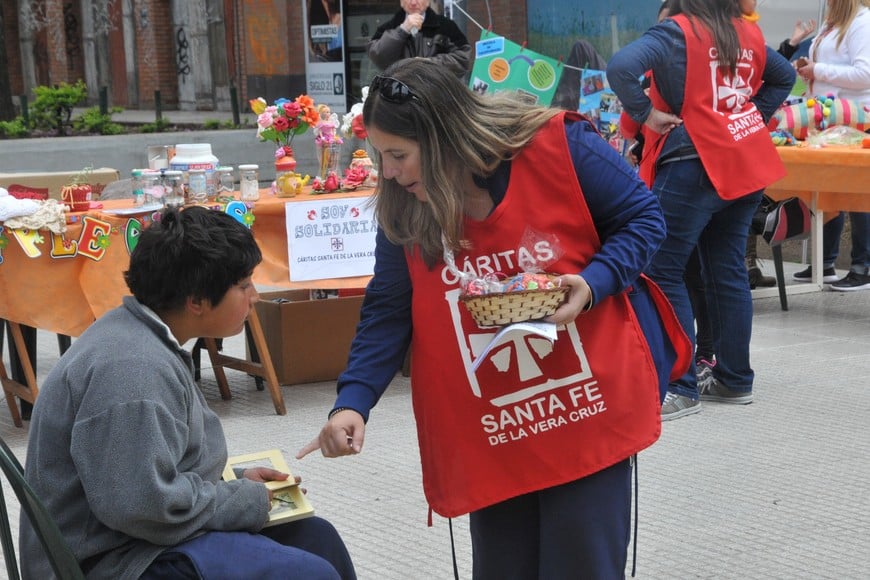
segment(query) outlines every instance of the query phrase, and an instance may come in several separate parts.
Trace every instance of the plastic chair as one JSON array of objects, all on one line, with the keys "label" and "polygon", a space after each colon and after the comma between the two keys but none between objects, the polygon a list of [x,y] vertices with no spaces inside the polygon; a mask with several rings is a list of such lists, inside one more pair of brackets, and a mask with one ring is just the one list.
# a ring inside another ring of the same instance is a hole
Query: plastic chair
[{"label": "plastic chair", "polygon": [[[24,478],[24,471],[20,463],[2,438],[0,438],[0,466],[20,502],[21,508],[29,519],[43,547],[56,576],[61,580],[84,580],[85,577],[75,556],[67,544],[56,524],[44,505]],[[0,490],[0,536],[9,578],[13,580],[20,579],[5,499]]]}]

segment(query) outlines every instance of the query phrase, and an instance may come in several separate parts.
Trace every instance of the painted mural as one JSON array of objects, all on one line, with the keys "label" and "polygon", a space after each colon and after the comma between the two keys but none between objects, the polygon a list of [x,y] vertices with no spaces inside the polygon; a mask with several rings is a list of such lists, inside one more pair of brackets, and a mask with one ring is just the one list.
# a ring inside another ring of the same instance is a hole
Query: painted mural
[{"label": "painted mural", "polygon": [[574,42],[580,39],[588,40],[606,60],[617,50],[634,40],[655,23],[661,0],[527,0],[528,48],[554,58],[567,57]]}]

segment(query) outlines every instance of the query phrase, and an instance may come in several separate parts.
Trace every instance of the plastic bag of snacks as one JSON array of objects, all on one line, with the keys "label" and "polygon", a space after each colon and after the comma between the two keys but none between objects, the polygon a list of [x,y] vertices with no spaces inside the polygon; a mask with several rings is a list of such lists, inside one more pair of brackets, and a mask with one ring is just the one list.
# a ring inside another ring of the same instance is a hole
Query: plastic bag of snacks
[{"label": "plastic bag of snacks", "polygon": [[808,135],[806,142],[810,147],[841,146],[861,146],[863,139],[868,136],[861,131],[848,126],[835,126],[819,132],[815,132],[811,131]]}]

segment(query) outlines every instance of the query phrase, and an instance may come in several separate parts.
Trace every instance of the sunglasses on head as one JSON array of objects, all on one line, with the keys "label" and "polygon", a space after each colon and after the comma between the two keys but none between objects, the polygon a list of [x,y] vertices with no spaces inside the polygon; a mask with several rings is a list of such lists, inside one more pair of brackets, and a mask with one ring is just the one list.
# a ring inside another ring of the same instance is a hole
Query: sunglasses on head
[{"label": "sunglasses on head", "polygon": [[394,78],[380,75],[375,76],[370,85],[370,89],[378,91],[381,97],[387,101],[398,104],[405,103],[412,99],[417,99],[417,97],[406,84]]}]

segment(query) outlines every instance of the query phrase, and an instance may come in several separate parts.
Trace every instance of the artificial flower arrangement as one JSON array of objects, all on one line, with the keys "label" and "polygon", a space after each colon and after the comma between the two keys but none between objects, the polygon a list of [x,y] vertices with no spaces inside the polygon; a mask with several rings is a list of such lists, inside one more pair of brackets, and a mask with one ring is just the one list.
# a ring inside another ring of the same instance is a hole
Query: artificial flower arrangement
[{"label": "artificial flower arrangement", "polygon": [[367,131],[363,122],[363,118],[362,111],[369,92],[369,87],[367,86],[362,88],[362,102],[354,104],[351,108],[349,112],[342,117],[341,133],[348,138],[353,137],[366,142],[366,149],[359,149],[354,151],[351,166],[352,169],[358,166],[363,166],[366,170],[368,174],[361,184],[366,187],[376,187],[378,178],[378,172],[367,150],[369,147]]},{"label": "artificial flower arrangement", "polygon": [[352,191],[365,184],[368,178],[370,173],[367,168],[360,166],[352,166],[344,171],[345,177],[341,180],[335,171],[330,171],[325,179],[315,178],[312,182],[312,188],[314,193],[330,193],[346,191]]},{"label": "artificial flower arrangement", "polygon": [[257,116],[257,138],[261,141],[272,141],[278,146],[275,155],[276,161],[286,157],[293,157],[292,143],[295,136],[304,133],[310,127],[315,127],[321,120],[321,116],[311,97],[303,94],[291,101],[285,98],[278,98],[273,105],[268,105],[266,101],[261,97],[249,101],[251,109]]}]

